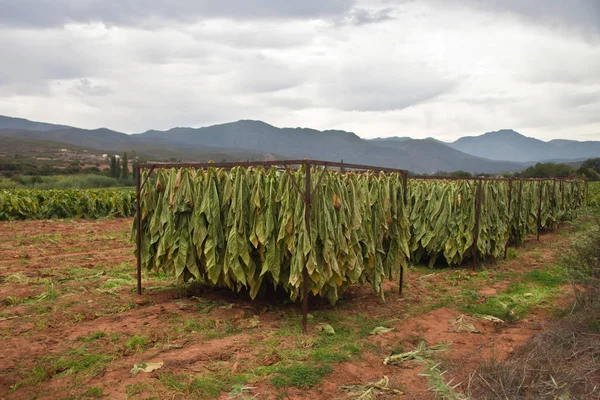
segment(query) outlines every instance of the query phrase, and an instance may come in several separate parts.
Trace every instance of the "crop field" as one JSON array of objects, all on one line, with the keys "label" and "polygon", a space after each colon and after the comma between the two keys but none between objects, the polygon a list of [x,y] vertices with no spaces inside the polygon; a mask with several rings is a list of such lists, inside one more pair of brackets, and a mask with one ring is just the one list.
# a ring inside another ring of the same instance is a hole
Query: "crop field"
[{"label": "crop field", "polygon": [[19,189],[15,190],[0,190],[0,221],[13,220],[40,219],[73,218],[79,218],[94,219],[104,217],[123,217],[132,216],[135,211],[135,193],[130,190],[109,190],[105,189],[71,190],[34,190]]},{"label": "crop field", "polygon": [[[304,205],[288,175],[271,170],[196,173],[185,169],[160,172],[142,195],[143,294],[137,295],[131,218],[111,218],[133,214],[132,192],[104,191],[4,191],[0,208],[8,221],[0,222],[0,391],[3,399],[189,399],[220,398],[225,399],[468,398],[473,374],[484,362],[505,360],[571,305],[577,288],[568,279],[570,248],[596,228],[587,208],[583,208],[581,183],[528,181],[518,187],[508,182],[412,182],[407,197],[399,176],[324,174],[322,193],[312,215],[313,231],[305,230]],[[299,300],[303,265],[310,266],[310,310],[307,333],[302,332]],[[590,185],[590,205],[596,205],[599,185]],[[404,294],[398,294],[398,274],[404,269]],[[471,263],[471,247],[480,257],[477,269]],[[539,242],[535,239],[536,224],[542,228]],[[303,170],[297,170],[295,180],[302,182]]]},{"label": "crop field", "polygon": [[422,266],[409,268],[404,295],[399,297],[395,282],[384,281],[385,303],[366,286],[351,285],[333,307],[328,302],[312,299],[308,335],[301,332],[299,306],[282,297],[249,299],[248,294],[187,284],[182,286],[169,276],[144,271],[144,295],[135,294],[135,260],[129,238],[132,219],[25,221],[0,222],[0,388],[4,399],[68,399],[93,398],[122,399],[281,398],[357,398],[367,392],[378,398],[396,398],[425,399],[468,390],[469,374],[487,359],[503,360],[539,331],[554,314],[568,305],[572,292],[559,257],[591,224],[582,216],[576,222],[563,224],[557,232],[542,234],[540,243],[530,236],[520,248],[509,250],[507,258],[476,272],[454,268],[432,269]]}]

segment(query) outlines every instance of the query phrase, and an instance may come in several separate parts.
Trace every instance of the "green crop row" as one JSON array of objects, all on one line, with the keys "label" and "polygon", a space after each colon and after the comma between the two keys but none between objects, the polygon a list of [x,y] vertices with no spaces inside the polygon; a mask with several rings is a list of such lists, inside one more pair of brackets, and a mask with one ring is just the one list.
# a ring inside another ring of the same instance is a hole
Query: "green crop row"
[{"label": "green crop row", "polygon": [[48,219],[61,218],[79,218],[94,219],[104,217],[127,217],[135,215],[135,193],[131,191],[97,190],[1,190],[0,195],[0,220]]}]

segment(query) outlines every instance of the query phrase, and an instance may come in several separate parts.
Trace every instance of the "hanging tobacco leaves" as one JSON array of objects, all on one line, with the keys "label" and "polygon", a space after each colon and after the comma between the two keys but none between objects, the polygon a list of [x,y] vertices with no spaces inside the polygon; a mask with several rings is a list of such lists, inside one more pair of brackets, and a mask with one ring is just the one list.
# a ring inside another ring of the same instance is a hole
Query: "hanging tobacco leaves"
[{"label": "hanging tobacco leaves", "polygon": [[[510,185],[508,181],[495,180],[481,181],[481,205],[477,232],[475,232],[476,202],[479,180],[421,180],[411,179],[409,187],[410,227],[411,234],[410,241],[411,259],[415,262],[427,261],[431,267],[442,257],[448,265],[458,265],[471,255],[477,234],[477,254],[480,259],[490,257],[497,258],[504,254],[504,250],[508,242],[522,243],[527,235],[537,233],[538,211],[540,211],[540,229],[554,229],[560,221],[573,218],[578,207],[583,204],[585,184],[582,180],[557,181],[551,180],[536,181],[530,180],[515,180]],[[542,201],[540,209],[540,193]]]},{"label": "hanging tobacco leaves", "polygon": [[[383,299],[383,279],[396,279],[410,258],[415,263],[428,261],[431,266],[441,257],[450,265],[459,265],[476,251],[479,258],[501,257],[509,241],[519,243],[537,230],[539,212],[540,229],[554,229],[561,220],[575,217],[575,210],[583,204],[585,183],[581,181],[525,180],[512,182],[484,180],[410,180],[407,207],[405,203],[401,174],[347,173],[316,168],[310,171],[320,185],[312,189],[310,233],[305,224],[305,200],[297,188],[305,188],[305,167],[289,172],[276,169],[236,167],[228,171],[214,168],[199,170],[187,168],[158,170],[152,184],[144,185],[141,195],[142,243],[142,264],[147,269],[167,272],[182,281],[192,280],[237,291],[247,290],[253,299],[268,287],[283,288],[294,301],[302,296],[303,269],[307,268],[309,290],[334,304],[348,286],[357,283],[369,285]],[[477,195],[480,201],[479,221],[476,225]],[[148,178],[144,171],[142,181]]]},{"label": "hanging tobacco leaves", "polygon": [[[343,173],[317,168],[312,170],[313,177],[321,177],[319,187],[313,188],[310,234],[305,225],[305,201],[294,183],[303,188],[306,174],[304,167],[289,173],[276,169],[234,167],[229,171],[213,168],[198,170],[186,168],[157,171],[155,183],[144,185],[141,196],[142,240],[142,265],[148,269],[170,273],[182,281],[193,280],[238,291],[247,289],[252,299],[268,286],[283,288],[293,300],[301,297],[302,273],[306,265],[309,277],[309,290],[315,295],[326,297],[333,305],[348,286],[356,283],[371,284],[373,291],[383,298],[383,279],[397,279],[401,268],[408,263],[410,234],[407,209],[403,204],[403,187],[401,174]],[[142,182],[148,177],[144,172]]]}]

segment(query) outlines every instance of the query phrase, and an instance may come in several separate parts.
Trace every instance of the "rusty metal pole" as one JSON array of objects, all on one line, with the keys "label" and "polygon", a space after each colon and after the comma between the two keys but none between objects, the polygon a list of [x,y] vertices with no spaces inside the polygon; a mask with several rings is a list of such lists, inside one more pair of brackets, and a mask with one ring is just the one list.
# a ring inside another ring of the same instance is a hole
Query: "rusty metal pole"
[{"label": "rusty metal pole", "polygon": [[[305,193],[304,197],[305,205],[305,222],[306,230],[310,241],[311,239],[311,223],[310,225],[312,196],[311,189],[311,166],[310,162],[305,162],[306,173],[305,186]],[[303,274],[302,290],[303,294],[302,317],[302,324],[303,332],[307,333],[308,298],[308,281],[309,277],[306,262],[304,263],[302,275]]]},{"label": "rusty metal pole", "polygon": [[136,175],[136,244],[137,250],[136,254],[137,268],[137,291],[138,295],[142,295],[142,282],[141,253],[142,249],[141,242],[141,202],[140,198],[141,186],[141,170],[139,166],[137,166],[135,171]]},{"label": "rusty metal pole", "polygon": [[561,181],[560,189],[561,195],[561,212],[562,210],[561,222],[565,220],[566,207],[565,204],[565,191],[564,193],[565,188],[564,181]]},{"label": "rusty metal pole", "polygon": [[[512,185],[513,179],[509,180],[508,199],[508,211],[509,231],[509,241],[510,239],[510,232],[512,229],[512,220],[511,211],[512,191]],[[504,259],[508,258],[507,257],[508,241],[508,239],[505,245],[504,255]]]},{"label": "rusty metal pole", "polygon": [[537,240],[538,242],[540,237],[541,223],[541,210],[542,206],[543,188],[544,181],[540,180],[539,183],[540,183],[539,194],[538,210],[537,221]]},{"label": "rusty metal pole", "polygon": [[[408,207],[408,198],[407,194],[408,180],[408,174],[409,173],[405,172],[402,174],[403,178],[403,202],[405,209],[405,211]],[[401,263],[400,267],[399,280],[399,294],[401,297],[403,293],[403,289],[404,273],[405,273],[403,265]]]}]

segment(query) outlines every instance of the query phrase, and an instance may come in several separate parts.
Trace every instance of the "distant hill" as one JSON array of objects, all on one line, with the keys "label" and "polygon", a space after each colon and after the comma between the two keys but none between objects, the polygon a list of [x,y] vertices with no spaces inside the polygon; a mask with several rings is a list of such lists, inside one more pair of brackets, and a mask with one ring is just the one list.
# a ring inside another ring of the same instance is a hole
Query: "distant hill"
[{"label": "distant hill", "polygon": [[471,172],[493,173],[518,170],[524,167],[521,163],[499,162],[487,160],[457,151],[443,143],[432,140],[419,140],[399,138],[365,140],[350,132],[335,130],[320,131],[307,128],[278,128],[261,121],[243,120],[235,122],[200,128],[176,128],[166,131],[149,131],[140,135],[144,141],[160,144],[179,143],[189,146],[206,145],[210,144],[221,148],[236,147],[278,154],[291,158],[309,158],[336,161],[401,168],[422,173],[432,173],[438,171],[451,171],[462,169]]},{"label": "distant hill", "polygon": [[[101,154],[101,152],[82,148],[71,144],[54,141],[46,141],[13,137],[3,137],[1,140],[2,146],[0,146],[0,157],[9,157],[15,154],[30,157],[48,157],[60,152],[61,149],[67,149],[73,152],[89,153],[94,154]],[[6,158],[0,158],[0,160],[6,160]]]},{"label": "distant hill", "polygon": [[600,157],[600,142],[596,141],[581,142],[572,140],[552,140],[548,142],[525,136],[513,130],[498,130],[500,131],[489,132],[479,136],[463,137],[448,145],[453,148],[469,154],[494,160],[505,160],[519,162],[557,161],[580,160],[595,157]]},{"label": "distant hill", "polygon": [[[181,145],[158,145],[128,138],[114,141],[102,137],[103,130],[85,131],[83,135],[79,136],[80,130],[58,131],[59,132],[49,131],[50,135],[46,138],[38,134],[34,134],[30,131],[0,129],[0,138],[3,144],[0,154],[9,152],[23,154],[35,153],[39,155],[53,151],[57,148],[76,148],[81,151],[85,150],[95,153],[113,153],[134,152],[145,160],[164,161],[173,159],[190,162],[220,161],[275,160],[283,157],[262,152],[242,149],[224,149],[205,146],[198,146],[188,147]],[[87,140],[91,132],[96,133],[96,137],[91,136],[93,140]],[[65,131],[76,135],[74,136],[65,135]],[[31,146],[31,151],[25,148]],[[112,144],[119,143],[120,147]]]},{"label": "distant hill", "polygon": [[[23,119],[0,116],[0,138],[5,141],[9,138],[21,139],[37,145],[38,149],[45,149],[48,142],[57,142],[64,146],[70,145],[89,150],[121,153],[125,151],[135,151],[146,158],[158,160],[167,160],[173,158],[184,161],[192,161],[225,160],[229,161],[244,160],[267,160],[277,158],[277,156],[263,152],[236,148],[232,149],[223,149],[212,146],[190,146],[180,143],[166,143],[146,142],[138,135],[131,135],[104,128],[90,130],[61,125],[46,124]],[[16,142],[12,141],[11,145],[13,149]],[[21,128],[13,128],[17,125]],[[28,126],[31,128],[22,128]]]},{"label": "distant hill", "polygon": [[21,130],[42,131],[46,131],[64,128],[67,128],[67,126],[31,121],[26,119],[10,117],[0,115],[0,129],[17,129]]},{"label": "distant hill", "polygon": [[103,128],[91,130],[69,127],[62,127],[49,130],[6,129],[3,129],[0,123],[0,137],[16,137],[24,139],[50,141],[68,143],[87,148],[107,150],[118,150],[122,151],[136,146],[137,142],[129,135]]},{"label": "distant hill", "polygon": [[419,162],[419,168],[412,171],[438,172],[441,171],[463,171],[485,173],[496,173],[508,171],[516,171],[525,168],[528,164],[503,161],[495,161],[471,155],[451,148],[446,144],[435,139],[428,138],[421,140],[413,139],[401,141],[391,141],[379,140],[380,145],[395,148],[407,152]]},{"label": "distant hill", "polygon": [[600,142],[580,142],[561,140],[546,142],[526,137],[509,130],[488,133],[478,137],[464,137],[453,143],[445,143],[433,138],[418,140],[407,137],[396,137],[365,140],[353,133],[339,130],[327,130],[323,131],[307,128],[279,128],[261,121],[245,120],[199,128],[178,127],[165,131],[150,130],[143,133],[130,135],[104,128],[91,130],[0,116],[0,137],[11,137],[29,140],[60,142],[84,148],[109,152],[135,151],[146,158],[161,161],[175,158],[182,161],[231,160],[270,160],[278,158],[309,158],[401,168],[418,173],[428,173],[462,170],[474,173],[496,173],[521,170],[535,161],[552,159],[577,160],[600,155]]}]

